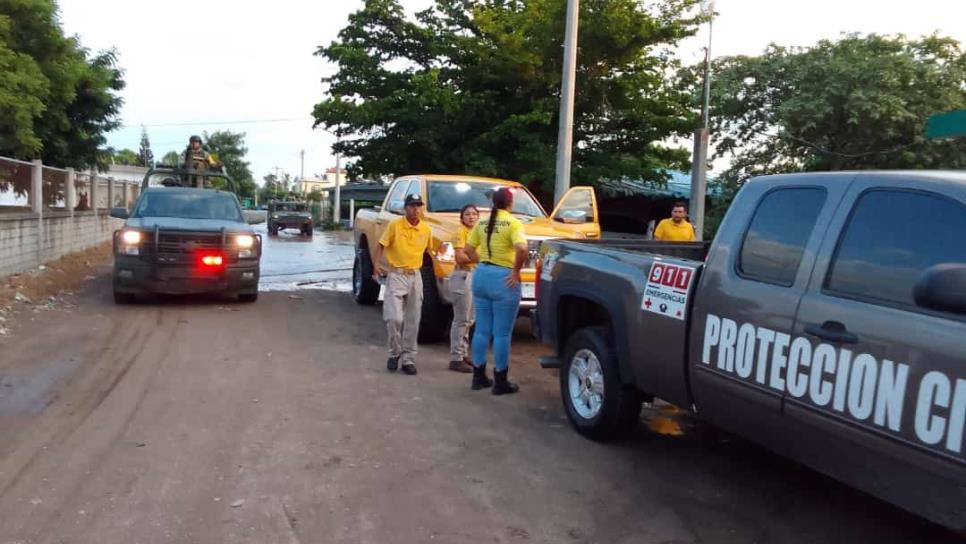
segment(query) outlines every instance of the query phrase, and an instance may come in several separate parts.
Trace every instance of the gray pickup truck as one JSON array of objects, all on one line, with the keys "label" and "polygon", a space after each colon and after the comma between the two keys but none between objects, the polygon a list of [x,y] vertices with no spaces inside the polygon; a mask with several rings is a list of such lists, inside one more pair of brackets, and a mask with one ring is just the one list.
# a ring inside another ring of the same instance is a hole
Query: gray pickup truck
[{"label": "gray pickup truck", "polygon": [[966,466],[963,443],[966,414],[966,174],[950,172],[846,172],[765,176],[748,181],[739,193],[710,246],[699,243],[548,241],[542,246],[533,325],[536,334],[558,354],[541,359],[541,366],[560,369],[560,389],[567,416],[581,434],[599,440],[615,438],[638,423],[642,402],[656,397],[689,410],[710,422],[851,485],[962,533],[966,528]]}]

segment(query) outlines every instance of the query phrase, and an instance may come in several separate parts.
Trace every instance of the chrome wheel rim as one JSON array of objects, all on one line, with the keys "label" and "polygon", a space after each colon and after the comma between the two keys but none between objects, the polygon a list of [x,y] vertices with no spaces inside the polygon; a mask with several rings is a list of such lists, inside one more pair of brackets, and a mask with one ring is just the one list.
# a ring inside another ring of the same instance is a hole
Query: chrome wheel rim
[{"label": "chrome wheel rim", "polygon": [[568,378],[568,387],[571,404],[579,416],[585,419],[592,419],[600,413],[603,404],[604,394],[604,378],[600,361],[594,353],[587,349],[580,349],[571,359]]}]

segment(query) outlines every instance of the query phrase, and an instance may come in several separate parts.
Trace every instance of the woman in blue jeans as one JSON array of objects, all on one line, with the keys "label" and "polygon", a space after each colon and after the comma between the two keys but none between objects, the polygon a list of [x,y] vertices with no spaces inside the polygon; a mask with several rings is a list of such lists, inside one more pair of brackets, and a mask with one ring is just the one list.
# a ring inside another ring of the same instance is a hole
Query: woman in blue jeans
[{"label": "woman in blue jeans", "polygon": [[[513,194],[511,188],[503,187],[493,193],[493,206],[488,220],[479,222],[468,237],[465,252],[480,263],[474,274],[472,289],[475,306],[475,331],[472,341],[473,374],[472,389],[477,390],[492,386],[493,395],[516,393],[520,388],[508,380],[508,365],[512,330],[518,314],[521,297],[520,272],[528,257],[527,243],[522,223],[510,213],[513,202]],[[494,375],[495,381],[490,381],[485,372],[487,350],[492,340],[495,370]]]}]

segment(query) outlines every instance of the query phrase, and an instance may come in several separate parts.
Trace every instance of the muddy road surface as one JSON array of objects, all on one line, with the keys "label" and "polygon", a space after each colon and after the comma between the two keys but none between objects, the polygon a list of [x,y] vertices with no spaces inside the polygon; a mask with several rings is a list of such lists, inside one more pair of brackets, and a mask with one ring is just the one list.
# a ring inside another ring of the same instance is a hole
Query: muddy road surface
[{"label": "muddy road surface", "polygon": [[957,537],[913,516],[664,407],[647,409],[640,429],[623,444],[596,444],[571,431],[561,410],[555,375],[537,368],[534,357],[544,352],[518,324],[511,373],[523,389],[519,395],[500,397],[469,390],[469,376],[448,372],[444,346],[423,346],[416,378],[386,372],[379,307],[358,307],[345,292],[320,290],[263,293],[256,304],[242,304],[213,299],[157,299],[130,306],[113,306],[108,276],[101,276],[75,297],[73,308],[32,313],[0,345],[0,543],[419,543],[423,542],[692,543],[955,542]]}]

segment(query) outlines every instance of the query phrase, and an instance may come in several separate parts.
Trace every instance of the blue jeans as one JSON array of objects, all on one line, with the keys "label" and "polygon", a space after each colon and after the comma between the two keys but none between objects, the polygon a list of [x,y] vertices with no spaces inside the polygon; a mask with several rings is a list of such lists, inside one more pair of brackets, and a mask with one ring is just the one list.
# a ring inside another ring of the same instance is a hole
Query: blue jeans
[{"label": "blue jeans", "polygon": [[473,363],[478,367],[485,367],[488,347],[492,339],[493,346],[495,369],[500,372],[508,368],[512,332],[518,313],[522,295],[520,286],[513,288],[507,287],[506,282],[512,273],[511,269],[483,263],[479,265],[473,276],[472,289],[475,308],[475,330],[472,342]]}]

